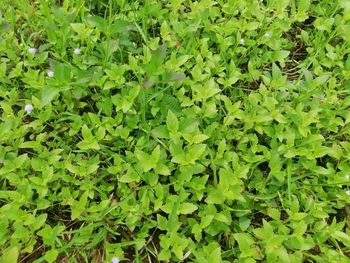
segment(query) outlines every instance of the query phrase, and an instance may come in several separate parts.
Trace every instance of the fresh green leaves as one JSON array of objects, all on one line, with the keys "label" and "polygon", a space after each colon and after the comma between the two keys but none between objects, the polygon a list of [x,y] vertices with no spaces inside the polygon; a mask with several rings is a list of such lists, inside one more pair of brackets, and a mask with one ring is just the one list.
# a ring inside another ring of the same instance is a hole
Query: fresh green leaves
[{"label": "fresh green leaves", "polygon": [[288,0],[276,1],[156,1],[69,1],[20,1],[2,0],[0,4],[0,250],[0,262],[34,261],[38,262],[75,261],[98,262],[242,262],[346,262],[350,244],[348,225],[350,158],[349,128],[350,118],[349,80],[350,76],[349,34],[350,4],[345,0],[333,1]]},{"label": "fresh green leaves", "polygon": [[[94,137],[91,130],[85,125],[82,128],[82,132],[83,140],[78,143],[77,146],[78,147],[83,150],[93,149],[95,150],[99,150],[100,148],[99,144],[98,143],[98,139]],[[100,136],[101,137],[103,136],[103,132],[102,132]]]},{"label": "fresh green leaves", "polygon": [[169,132],[173,132],[174,133],[178,131],[179,127],[179,122],[176,116],[173,112],[169,110],[167,116],[166,122],[167,126]]},{"label": "fresh green leaves", "polygon": [[136,151],[135,154],[136,157],[139,162],[139,164],[144,172],[147,172],[156,167],[158,162],[160,158],[160,149],[159,144],[152,152],[150,155],[139,150]]}]

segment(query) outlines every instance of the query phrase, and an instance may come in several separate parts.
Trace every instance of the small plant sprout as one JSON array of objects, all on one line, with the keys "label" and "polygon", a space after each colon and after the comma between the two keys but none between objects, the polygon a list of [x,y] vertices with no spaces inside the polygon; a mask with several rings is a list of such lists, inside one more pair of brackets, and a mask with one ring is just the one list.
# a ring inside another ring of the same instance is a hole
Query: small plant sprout
[{"label": "small plant sprout", "polygon": [[32,47],[28,49],[28,51],[29,53],[34,55],[35,53],[36,55],[37,49],[36,48],[32,48]]},{"label": "small plant sprout", "polygon": [[75,48],[74,50],[74,54],[77,55],[78,55],[82,52],[81,51],[79,48]]},{"label": "small plant sprout", "polygon": [[33,108],[34,107],[30,104],[26,104],[24,108],[24,110],[28,113],[26,114],[30,114],[32,112]]},{"label": "small plant sprout", "polygon": [[[76,258],[93,257],[87,262],[123,263],[150,262],[275,262],[350,262],[350,0],[230,0],[204,1],[167,0],[139,1],[75,0],[0,0],[0,196],[0,262],[57,262]],[[32,21],[25,14],[31,15],[34,9],[36,18]]]},{"label": "small plant sprout", "polygon": [[54,77],[54,72],[52,70],[48,70],[47,75],[47,76],[51,78]]}]

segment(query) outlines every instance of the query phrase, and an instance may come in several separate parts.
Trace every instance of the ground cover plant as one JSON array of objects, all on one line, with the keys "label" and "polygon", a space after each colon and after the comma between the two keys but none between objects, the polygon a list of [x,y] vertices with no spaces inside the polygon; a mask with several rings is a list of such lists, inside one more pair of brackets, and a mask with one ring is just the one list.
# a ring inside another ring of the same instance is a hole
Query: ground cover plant
[{"label": "ground cover plant", "polygon": [[216,0],[148,0],[142,1],[112,0],[1,0],[0,8],[0,262],[207,262],[350,262],[350,232],[349,228],[350,174],[350,2],[346,0]]}]

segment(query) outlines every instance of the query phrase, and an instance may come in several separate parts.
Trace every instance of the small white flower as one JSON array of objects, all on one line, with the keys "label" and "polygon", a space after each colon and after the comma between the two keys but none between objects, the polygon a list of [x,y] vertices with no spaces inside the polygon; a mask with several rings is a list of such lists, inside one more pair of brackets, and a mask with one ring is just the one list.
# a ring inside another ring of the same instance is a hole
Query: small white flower
[{"label": "small white flower", "polygon": [[25,108],[25,111],[29,114],[32,112],[33,108],[34,107],[30,104],[26,104],[24,110]]},{"label": "small white flower", "polygon": [[112,259],[112,263],[119,263],[120,261],[121,260],[117,257],[113,257]]},{"label": "small white flower", "polygon": [[270,33],[268,32],[267,32],[263,35],[268,38],[269,36],[270,38]]},{"label": "small white flower", "polygon": [[54,77],[54,72],[51,70],[50,69],[47,73],[47,76],[51,78]]},{"label": "small white flower", "polygon": [[29,53],[34,55],[36,53],[37,49],[35,48],[29,48],[28,51]]},{"label": "small white flower", "polygon": [[350,190],[347,190],[346,193],[348,195],[350,195]]},{"label": "small white flower", "polygon": [[240,43],[244,44],[245,43],[245,39],[241,38],[243,39],[240,39]]},{"label": "small white flower", "polygon": [[77,55],[78,55],[82,52],[81,51],[79,48],[75,48],[74,50],[74,54]]},{"label": "small white flower", "polygon": [[349,180],[350,176],[349,178],[349,175],[346,175],[345,178],[347,180]]}]

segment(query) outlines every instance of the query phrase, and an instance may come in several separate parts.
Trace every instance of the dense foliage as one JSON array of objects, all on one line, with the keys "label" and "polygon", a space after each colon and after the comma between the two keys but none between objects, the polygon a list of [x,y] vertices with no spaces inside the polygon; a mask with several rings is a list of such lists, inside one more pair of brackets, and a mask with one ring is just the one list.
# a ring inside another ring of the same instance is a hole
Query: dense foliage
[{"label": "dense foliage", "polygon": [[3,262],[119,262],[289,262],[349,262],[350,248],[349,212],[350,156],[350,2],[346,0],[215,0],[138,0],[132,1],[118,0],[1,0],[0,6],[0,254]]}]

